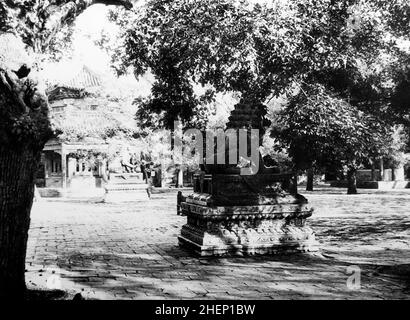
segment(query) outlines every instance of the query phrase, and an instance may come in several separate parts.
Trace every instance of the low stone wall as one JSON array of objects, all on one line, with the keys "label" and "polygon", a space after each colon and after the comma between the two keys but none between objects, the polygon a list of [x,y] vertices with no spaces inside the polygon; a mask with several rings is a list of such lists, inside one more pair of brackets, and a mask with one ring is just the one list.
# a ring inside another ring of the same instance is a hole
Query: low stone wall
[{"label": "low stone wall", "polygon": [[42,199],[43,198],[81,198],[85,199],[89,198],[102,197],[104,194],[104,188],[89,188],[85,189],[83,188],[79,189],[67,188],[66,189],[62,188],[37,188],[38,191]]},{"label": "low stone wall", "polygon": [[61,188],[37,188],[37,189],[39,193],[42,198],[55,198],[64,197],[67,191]]},{"label": "low stone wall", "polygon": [[[397,189],[401,189],[410,188],[410,181],[358,181],[357,184],[357,188],[366,189],[377,189],[384,190]],[[347,188],[347,181],[330,181],[330,186],[332,187]]]}]

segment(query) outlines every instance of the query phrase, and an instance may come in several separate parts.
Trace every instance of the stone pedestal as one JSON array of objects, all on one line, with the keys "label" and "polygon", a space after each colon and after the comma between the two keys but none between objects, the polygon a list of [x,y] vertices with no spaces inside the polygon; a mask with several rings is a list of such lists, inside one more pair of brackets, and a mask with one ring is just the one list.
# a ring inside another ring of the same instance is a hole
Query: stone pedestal
[{"label": "stone pedestal", "polygon": [[385,169],[384,168],[383,173],[382,181],[391,181],[393,180],[393,176],[392,169]]},{"label": "stone pedestal", "polygon": [[188,223],[184,225],[178,238],[181,246],[191,249],[201,256],[224,255],[228,254],[237,255],[270,254],[289,252],[302,252],[318,250],[318,244],[312,231],[306,224],[306,219],[311,215],[313,210],[308,207],[306,199],[300,195],[292,195],[284,190],[291,175],[279,174],[264,174],[249,176],[214,174],[201,174],[194,176],[194,193],[186,198],[181,204],[182,213],[188,217]]},{"label": "stone pedestal", "polygon": [[[318,244],[312,231],[306,224],[306,219],[311,215],[313,210],[308,207],[306,198],[298,194],[292,192],[291,179],[293,175],[280,173],[279,168],[274,166],[266,167],[261,157],[259,157],[258,173],[251,175],[243,175],[239,164],[229,164],[226,158],[224,164],[204,164],[202,173],[194,175],[194,193],[184,198],[179,204],[180,211],[187,216],[187,223],[182,228],[179,238],[180,245],[191,249],[203,256],[232,254],[236,255],[255,254],[269,254],[287,252],[301,252],[318,250]],[[229,118],[227,129],[248,129],[248,141],[250,141],[251,129],[259,129],[259,146],[262,142],[264,128],[269,124],[266,118],[266,107],[259,103],[250,101],[243,101],[236,105]],[[232,151],[225,149],[224,157]],[[211,153],[206,159],[213,158]]]},{"label": "stone pedestal", "polygon": [[113,172],[110,176],[109,183],[106,184],[105,189],[104,202],[119,202],[136,201],[147,200],[148,196],[146,191],[147,185],[143,179],[143,173],[120,173],[114,174]]},{"label": "stone pedestal", "polygon": [[405,180],[404,167],[405,166],[401,165],[393,169],[394,182],[395,181],[403,181]]}]

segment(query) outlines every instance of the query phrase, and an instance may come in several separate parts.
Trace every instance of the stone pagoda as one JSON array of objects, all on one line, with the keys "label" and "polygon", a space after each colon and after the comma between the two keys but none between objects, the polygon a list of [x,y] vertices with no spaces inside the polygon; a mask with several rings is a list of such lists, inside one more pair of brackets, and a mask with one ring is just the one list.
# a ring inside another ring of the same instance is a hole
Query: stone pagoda
[{"label": "stone pagoda", "polygon": [[[248,175],[242,175],[240,165],[220,164],[206,164],[202,166],[202,171],[194,176],[194,192],[187,197],[179,196],[178,205],[182,214],[187,216],[187,224],[184,225],[178,238],[180,246],[188,248],[203,256],[236,255],[271,254],[286,252],[302,252],[318,250],[318,244],[311,228],[306,225],[306,219],[312,215],[313,209],[309,207],[307,199],[293,191],[291,184],[292,173],[282,173],[278,167],[267,167],[259,155],[259,169],[256,174]],[[267,109],[264,105],[247,101],[243,101],[236,105],[229,118],[227,129],[259,129],[259,146],[266,128],[269,123],[265,117]]]}]

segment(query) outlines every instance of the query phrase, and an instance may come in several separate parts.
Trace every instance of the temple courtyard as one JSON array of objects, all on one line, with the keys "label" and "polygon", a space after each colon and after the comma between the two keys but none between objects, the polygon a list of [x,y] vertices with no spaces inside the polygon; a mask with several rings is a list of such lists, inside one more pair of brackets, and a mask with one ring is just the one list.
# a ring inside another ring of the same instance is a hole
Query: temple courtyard
[{"label": "temple courtyard", "polygon": [[345,195],[345,189],[323,187],[311,192],[300,191],[315,209],[314,215],[308,221],[321,244],[322,252],[315,254],[306,254],[271,256],[200,258],[178,247],[177,236],[187,217],[176,215],[176,191],[154,194],[151,200],[110,204],[101,202],[100,198],[74,197],[62,199],[50,198],[34,203],[31,218],[27,256],[26,281],[30,289],[61,289],[71,294],[80,293],[87,299],[325,299],[406,299],[410,298],[410,189],[385,191],[359,189],[359,195]]}]

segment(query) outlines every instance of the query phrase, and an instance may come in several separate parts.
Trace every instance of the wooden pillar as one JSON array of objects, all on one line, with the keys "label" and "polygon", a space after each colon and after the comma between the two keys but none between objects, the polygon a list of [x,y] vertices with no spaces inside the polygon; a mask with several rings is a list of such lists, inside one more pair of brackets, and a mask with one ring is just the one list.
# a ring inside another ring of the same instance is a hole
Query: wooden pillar
[{"label": "wooden pillar", "polygon": [[178,187],[183,187],[184,183],[183,179],[183,175],[184,169],[182,165],[181,164],[180,169],[178,173]]},{"label": "wooden pillar", "polygon": [[314,177],[314,172],[313,168],[309,168],[307,171],[307,178],[306,191],[313,191]]},{"label": "wooden pillar", "polygon": [[62,188],[65,189],[67,188],[67,162],[66,151],[63,144],[62,143],[61,150],[61,165],[62,183]]}]

